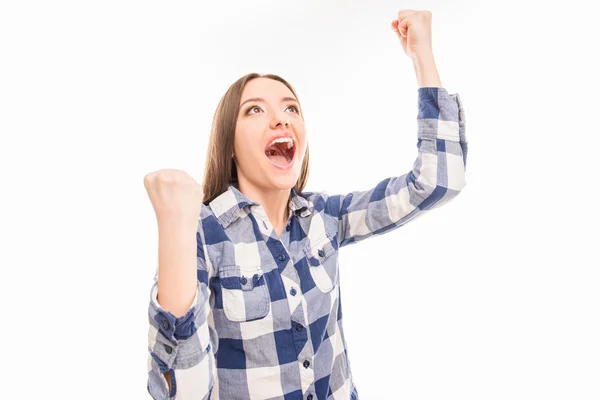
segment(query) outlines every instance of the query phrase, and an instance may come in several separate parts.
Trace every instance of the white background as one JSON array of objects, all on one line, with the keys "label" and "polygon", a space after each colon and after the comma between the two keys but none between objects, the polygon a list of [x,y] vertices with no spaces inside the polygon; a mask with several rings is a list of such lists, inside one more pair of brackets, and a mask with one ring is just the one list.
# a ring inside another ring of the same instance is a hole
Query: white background
[{"label": "white background", "polygon": [[345,327],[351,364],[361,399],[600,399],[600,263],[598,255],[598,65],[589,60],[598,50],[597,15],[573,1],[558,4],[463,1],[252,1],[215,2],[99,1],[4,1],[0,7],[0,262],[2,398],[146,399],[147,304],[157,259],[157,234],[154,213],[143,186],[143,175],[159,168],[179,168],[201,180],[212,116],[222,94],[235,80],[249,72],[277,73],[296,87],[305,115],[311,151],[311,173],[307,191],[324,190],[332,194],[370,188],[384,178],[408,173],[416,156],[417,83],[412,64],[389,25],[401,9],[429,9],[433,14],[433,49],[443,86],[451,93],[459,93],[465,107],[469,145],[466,188],[456,200],[395,231],[342,249],[340,261]]}]

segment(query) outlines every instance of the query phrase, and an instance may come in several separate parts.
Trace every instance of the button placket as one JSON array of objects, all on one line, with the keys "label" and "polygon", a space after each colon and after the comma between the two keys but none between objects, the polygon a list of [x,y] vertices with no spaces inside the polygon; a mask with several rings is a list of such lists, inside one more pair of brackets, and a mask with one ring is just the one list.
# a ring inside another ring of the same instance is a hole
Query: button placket
[{"label": "button placket", "polygon": [[162,323],[162,327],[165,332],[168,332],[170,328],[170,325],[168,321],[166,320],[165,319]]}]

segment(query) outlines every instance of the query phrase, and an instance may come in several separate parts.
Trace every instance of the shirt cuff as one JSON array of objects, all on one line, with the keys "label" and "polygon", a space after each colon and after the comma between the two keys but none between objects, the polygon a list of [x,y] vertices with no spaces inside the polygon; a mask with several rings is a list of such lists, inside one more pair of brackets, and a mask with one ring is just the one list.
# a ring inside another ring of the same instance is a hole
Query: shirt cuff
[{"label": "shirt cuff", "polygon": [[198,308],[197,304],[199,296],[199,288],[197,285],[196,293],[192,304],[186,313],[182,316],[177,318],[170,312],[163,309],[158,302],[157,294],[158,290],[158,285],[155,281],[151,291],[151,299],[149,311],[150,313],[149,317],[155,321],[158,329],[165,338],[174,343],[188,338],[194,333],[195,327],[194,322],[196,313]]}]

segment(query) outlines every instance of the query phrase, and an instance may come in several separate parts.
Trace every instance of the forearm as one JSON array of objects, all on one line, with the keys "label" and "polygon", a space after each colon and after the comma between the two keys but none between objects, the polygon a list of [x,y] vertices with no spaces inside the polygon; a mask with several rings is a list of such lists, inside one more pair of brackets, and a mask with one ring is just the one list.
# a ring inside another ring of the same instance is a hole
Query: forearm
[{"label": "forearm", "polygon": [[[148,390],[154,399],[165,400],[174,396],[178,399],[207,399],[216,379],[214,349],[218,348],[218,336],[214,328],[209,325],[208,317],[211,311],[210,300],[211,294],[209,286],[211,264],[207,262],[202,227],[197,223],[195,228],[188,223],[163,224],[164,220],[159,222],[159,263],[158,272],[151,290],[151,299],[148,310],[149,324],[148,344],[149,354]],[[159,304],[159,289],[161,299]]]},{"label": "forearm", "polygon": [[412,55],[414,69],[416,74],[419,88],[426,87],[442,87],[441,81],[437,69],[434,58],[433,53],[429,51],[419,52]]},{"label": "forearm", "polygon": [[187,224],[170,222],[159,222],[159,242],[158,251],[159,255],[158,280],[158,301],[161,306],[176,317],[184,315],[189,309],[195,296],[197,288],[197,242],[196,235],[197,227]]}]

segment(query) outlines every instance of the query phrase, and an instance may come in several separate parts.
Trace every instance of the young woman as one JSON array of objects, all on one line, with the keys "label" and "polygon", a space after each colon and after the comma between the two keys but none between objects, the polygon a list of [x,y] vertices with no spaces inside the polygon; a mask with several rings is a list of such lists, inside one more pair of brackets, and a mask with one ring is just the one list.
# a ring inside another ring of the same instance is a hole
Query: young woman
[{"label": "young woman", "polygon": [[144,184],[154,208],[159,228],[159,266],[149,305],[148,391],[154,399],[296,399],[301,400],[358,399],[346,351],[338,277],[338,248],[395,229],[455,197],[465,185],[466,143],[464,113],[459,97],[442,89],[431,49],[431,14],[427,11],[402,10],[392,24],[407,55],[413,60],[419,86],[418,155],[412,170],[401,176],[384,179],[370,190],[338,195],[304,192],[309,170],[308,143],[300,103],[292,86],[276,75],[249,74],[236,81],[223,96],[215,113],[202,186],[181,170],[160,170],[145,175]]}]

